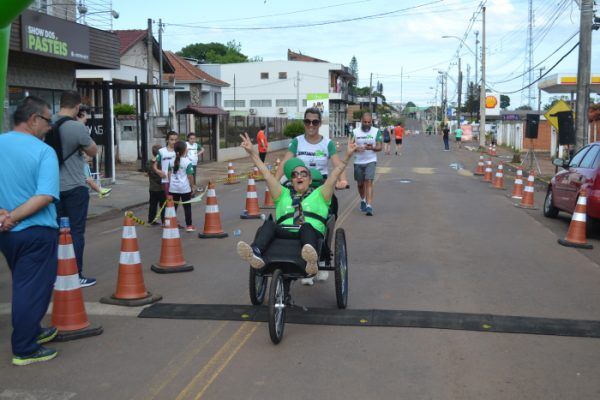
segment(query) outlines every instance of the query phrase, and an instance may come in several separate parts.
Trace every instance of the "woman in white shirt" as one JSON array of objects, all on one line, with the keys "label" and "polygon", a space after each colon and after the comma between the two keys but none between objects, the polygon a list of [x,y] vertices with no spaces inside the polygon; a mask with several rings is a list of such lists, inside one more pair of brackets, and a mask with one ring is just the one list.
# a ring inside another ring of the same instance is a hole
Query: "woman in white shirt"
[{"label": "woman in white shirt", "polygon": [[[192,162],[186,157],[187,151],[187,147],[186,142],[180,141],[174,144],[175,158],[169,168],[169,193],[175,201],[181,201],[186,202],[192,199],[192,193],[195,189],[195,185],[193,181],[193,173]],[[191,203],[183,204],[185,216],[186,226],[186,232],[193,232],[196,230],[192,223]],[[174,209],[177,210],[177,202]]]}]

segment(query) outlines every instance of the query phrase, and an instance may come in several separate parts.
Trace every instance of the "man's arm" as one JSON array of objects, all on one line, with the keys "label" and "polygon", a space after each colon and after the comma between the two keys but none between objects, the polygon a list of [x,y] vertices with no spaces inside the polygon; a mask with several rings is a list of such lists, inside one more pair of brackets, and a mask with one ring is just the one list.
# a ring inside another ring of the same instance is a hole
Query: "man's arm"
[{"label": "man's arm", "polygon": [[53,196],[47,195],[35,195],[15,209],[8,213],[4,213],[4,218],[0,227],[0,231],[7,231],[13,228],[21,221],[36,213],[53,202]]}]

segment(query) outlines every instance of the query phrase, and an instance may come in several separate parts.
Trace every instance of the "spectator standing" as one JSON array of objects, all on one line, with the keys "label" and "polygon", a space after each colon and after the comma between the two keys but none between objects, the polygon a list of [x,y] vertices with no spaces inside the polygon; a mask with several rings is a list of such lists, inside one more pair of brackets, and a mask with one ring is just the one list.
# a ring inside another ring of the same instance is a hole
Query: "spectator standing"
[{"label": "spectator standing", "polygon": [[[149,208],[148,221],[153,225],[158,225],[159,223],[155,220],[158,208],[162,206],[166,200],[166,196],[162,184],[161,176],[157,174],[153,167],[161,147],[158,143],[152,146],[152,158],[148,162],[147,166],[149,182]],[[163,208],[161,212],[161,222],[164,223],[165,210]]]},{"label": "spectator standing", "polygon": [[69,217],[73,243],[79,274],[81,287],[88,287],[96,284],[96,279],[83,276],[83,260],[85,244],[85,237],[86,223],[90,196],[84,173],[86,162],[83,153],[90,157],[96,157],[97,147],[85,125],[75,119],[79,113],[81,105],[81,97],[77,91],[66,91],[61,94],[59,113],[52,118],[54,122],[66,117],[72,119],[60,124],[59,133],[62,150],[62,163],[60,167],[60,201],[58,205],[58,217]]},{"label": "spectator standing", "polygon": [[174,150],[174,146],[178,139],[178,133],[173,131],[169,131],[166,136],[166,146],[160,149],[152,168],[161,178],[161,183],[166,197],[169,192],[169,178],[168,176],[169,166],[174,160],[176,155]]},{"label": "spectator standing", "polygon": [[266,127],[264,124],[262,124],[256,138],[258,146],[258,150],[260,159],[264,163],[266,158],[268,147],[268,143],[267,138],[265,133]]},{"label": "spectator standing", "polygon": [[404,128],[400,122],[398,122],[394,129],[395,143],[395,154],[397,155],[401,155],[401,151],[404,132]]},{"label": "spectator standing", "polygon": [[449,146],[449,133],[450,131],[448,127],[446,126],[444,126],[444,128],[442,130],[443,135],[444,151],[450,151]]},{"label": "spectator standing", "polygon": [[39,345],[53,340],[57,333],[56,328],[42,328],[40,324],[48,308],[58,268],[58,230],[56,209],[54,204],[59,198],[59,167],[55,151],[42,140],[51,126],[51,115],[48,105],[41,99],[29,96],[17,108],[14,115],[15,127],[13,131],[0,135],[0,156],[2,163],[0,170],[0,250],[4,255],[12,274],[12,348],[14,365],[24,365],[49,360],[57,356],[57,351]]},{"label": "spectator standing", "polygon": [[[186,157],[187,147],[185,142],[179,141],[174,146],[175,158],[169,168],[169,193],[175,201],[187,202],[192,199],[192,195],[195,190],[195,185],[193,182],[193,171],[191,161]],[[193,232],[196,230],[192,223],[192,212],[190,203],[183,204],[186,224],[186,232]],[[175,210],[177,210],[177,203],[175,203]]]},{"label": "spectator standing", "polygon": [[204,154],[204,150],[200,143],[197,142],[197,137],[195,133],[191,132],[187,136],[187,156],[192,163],[194,184],[197,184],[197,165],[200,157]]},{"label": "spectator standing", "polygon": [[455,139],[458,147],[461,148],[462,148],[462,136],[463,132],[460,126],[460,124],[455,131]]}]

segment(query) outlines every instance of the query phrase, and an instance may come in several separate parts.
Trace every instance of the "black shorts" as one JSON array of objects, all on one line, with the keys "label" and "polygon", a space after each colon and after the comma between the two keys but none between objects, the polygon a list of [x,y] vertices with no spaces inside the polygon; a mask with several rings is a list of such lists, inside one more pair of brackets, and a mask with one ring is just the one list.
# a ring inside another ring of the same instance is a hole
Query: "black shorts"
[{"label": "black shorts", "polygon": [[401,146],[402,142],[402,138],[396,138],[395,141],[396,144],[400,144]]},{"label": "black shorts", "polygon": [[382,141],[385,143],[390,143],[391,141],[391,139],[389,138],[385,139]]},{"label": "black shorts", "polygon": [[456,142],[461,142],[461,137],[457,137],[455,138]]}]

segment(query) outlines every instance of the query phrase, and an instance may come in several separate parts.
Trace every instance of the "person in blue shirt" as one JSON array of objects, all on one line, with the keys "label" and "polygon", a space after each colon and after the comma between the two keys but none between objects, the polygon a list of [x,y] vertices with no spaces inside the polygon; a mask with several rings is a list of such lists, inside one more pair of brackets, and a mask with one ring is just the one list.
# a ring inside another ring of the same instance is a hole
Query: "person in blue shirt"
[{"label": "person in blue shirt", "polygon": [[14,365],[24,365],[52,359],[58,354],[55,350],[40,345],[50,341],[58,334],[56,328],[42,328],[40,324],[49,306],[58,266],[58,230],[56,209],[54,204],[59,198],[59,167],[55,150],[42,141],[51,126],[51,117],[49,106],[42,99],[31,96],[26,98],[17,108],[14,115],[14,130],[0,135],[0,159],[4,160],[0,173],[0,248],[12,273],[12,348]]}]

